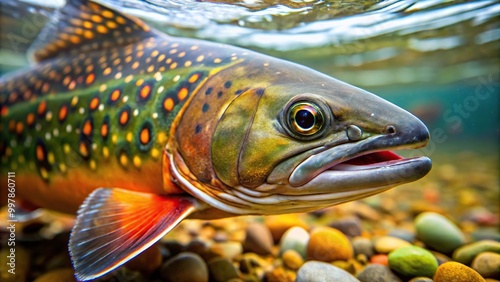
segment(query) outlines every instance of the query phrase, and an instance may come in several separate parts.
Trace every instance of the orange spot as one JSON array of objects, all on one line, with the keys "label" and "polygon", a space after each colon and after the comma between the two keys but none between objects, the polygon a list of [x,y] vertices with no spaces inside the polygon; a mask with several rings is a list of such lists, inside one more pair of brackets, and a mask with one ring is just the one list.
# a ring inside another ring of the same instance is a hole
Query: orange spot
[{"label": "orange spot", "polygon": [[126,22],[124,18],[120,16],[117,16],[116,18],[116,22],[118,22],[120,24],[125,24]]},{"label": "orange spot", "polygon": [[92,29],[93,25],[90,21],[87,21],[83,22],[83,27],[85,27],[87,29]]},{"label": "orange spot", "polygon": [[89,104],[89,109],[93,111],[94,110],[98,107],[99,103],[99,98],[97,97],[93,97],[95,98],[92,98]]},{"label": "orange spot", "polygon": [[107,21],[106,24],[108,28],[113,29],[117,28],[117,24],[115,22],[111,21]]},{"label": "orange spot", "polygon": [[64,121],[66,119],[68,111],[68,109],[66,105],[65,105],[61,106],[61,107],[59,111],[58,116],[59,121]]},{"label": "orange spot", "polygon": [[46,101],[42,101],[39,105],[37,111],[38,115],[42,115],[45,114],[47,108],[47,104]]},{"label": "orange spot", "polygon": [[180,89],[178,93],[178,96],[179,100],[182,100],[186,98],[188,94],[188,92],[187,88],[184,87]]},{"label": "orange spot", "polygon": [[73,35],[70,37],[70,41],[74,44],[79,44],[81,42],[80,37],[76,36],[77,35]]},{"label": "orange spot", "polygon": [[110,67],[107,67],[103,72],[104,75],[109,75],[111,72],[112,71]]},{"label": "orange spot", "polygon": [[97,31],[98,32],[102,34],[104,34],[108,33],[108,28],[106,28],[106,27],[102,25],[98,25],[96,29]]},{"label": "orange spot", "polygon": [[35,115],[32,113],[30,113],[27,115],[26,122],[28,126],[32,126],[34,123],[35,119]]},{"label": "orange spot", "polygon": [[141,89],[140,94],[141,98],[146,99],[147,99],[151,92],[151,87],[148,85],[146,85]]},{"label": "orange spot", "polygon": [[124,110],[121,114],[119,120],[119,121],[121,125],[125,125],[128,122],[129,118],[129,114],[127,110]]},{"label": "orange spot", "polygon": [[95,78],[95,75],[92,73],[90,73],[86,78],[86,84],[88,84],[88,85],[94,82]]},{"label": "orange spot", "polygon": [[22,134],[23,130],[24,130],[24,126],[22,122],[18,122],[16,125],[16,132],[18,135]]},{"label": "orange spot", "polygon": [[79,150],[82,156],[88,156],[89,152],[88,153],[88,149],[85,143],[84,142],[80,142],[79,146]]},{"label": "orange spot", "polygon": [[36,147],[36,157],[38,161],[43,161],[45,158],[45,153],[43,149],[42,145],[38,144]]},{"label": "orange spot", "polygon": [[90,120],[87,120],[84,125],[83,128],[82,133],[83,131],[84,135],[89,136],[92,132],[92,124]]},{"label": "orange spot", "polygon": [[133,69],[137,69],[139,65],[139,61],[138,63],[137,61],[133,63],[131,67]]},{"label": "orange spot", "polygon": [[94,35],[92,31],[88,30],[87,30],[83,32],[83,36],[87,39],[93,39],[94,37]]},{"label": "orange spot", "polygon": [[75,19],[70,19],[70,23],[71,23],[76,26],[82,25],[82,21],[79,19],[73,18]]},{"label": "orange spot", "polygon": [[174,62],[170,65],[170,69],[175,69],[177,67],[177,63],[175,62]]},{"label": "orange spot", "polygon": [[199,74],[195,74],[191,76],[188,81],[191,83],[193,83],[197,81],[199,77]]},{"label": "orange spot", "polygon": [[119,89],[115,89],[111,94],[110,100],[114,102],[118,100],[119,99],[121,95],[121,91]]},{"label": "orange spot", "polygon": [[8,112],[8,108],[6,106],[2,106],[0,113],[1,116],[6,116]]},{"label": "orange spot", "polygon": [[106,138],[107,137],[109,132],[109,128],[107,123],[103,123],[100,130],[100,133],[103,138]]},{"label": "orange spot", "polygon": [[42,87],[42,92],[48,92],[49,88],[49,84],[48,83],[44,83]]},{"label": "orange spot", "polygon": [[174,102],[172,98],[168,98],[164,101],[163,105],[164,109],[168,111],[171,111],[174,107]]},{"label": "orange spot", "polygon": [[101,15],[106,18],[113,18],[114,16],[114,15],[111,11],[107,10],[105,10],[101,12]]},{"label": "orange spot", "polygon": [[150,140],[150,133],[148,128],[144,128],[141,130],[140,137],[140,142],[144,145],[146,145]]},{"label": "orange spot", "polygon": [[102,18],[100,16],[96,15],[92,15],[91,18],[91,20],[97,23],[101,23],[102,22]]}]

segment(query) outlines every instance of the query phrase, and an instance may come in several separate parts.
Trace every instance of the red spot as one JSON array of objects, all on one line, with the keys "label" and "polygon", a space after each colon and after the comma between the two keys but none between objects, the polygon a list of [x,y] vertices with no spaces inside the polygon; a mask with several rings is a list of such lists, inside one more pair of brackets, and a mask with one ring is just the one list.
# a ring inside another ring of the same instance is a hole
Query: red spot
[{"label": "red spot", "polygon": [[47,103],[46,101],[42,101],[39,105],[37,111],[37,112],[39,116],[43,116],[46,112],[47,108]]},{"label": "red spot", "polygon": [[60,122],[64,121],[66,118],[68,113],[68,109],[67,105],[62,105],[59,111],[58,118]]},{"label": "red spot", "polygon": [[87,85],[91,84],[93,83],[95,79],[95,74],[93,73],[91,73],[87,75],[86,80],[87,81],[85,81]]},{"label": "red spot", "polygon": [[26,122],[28,126],[32,126],[34,123],[35,119],[35,115],[32,113],[30,113],[27,115]]},{"label": "red spot", "polygon": [[92,129],[93,127],[92,123],[90,119],[88,119],[84,124],[82,131],[84,135],[88,136],[92,133]]},{"label": "red spot", "polygon": [[89,108],[92,112],[93,111],[98,108],[99,102],[100,102],[98,97],[93,97],[95,98],[92,98],[89,104]]}]

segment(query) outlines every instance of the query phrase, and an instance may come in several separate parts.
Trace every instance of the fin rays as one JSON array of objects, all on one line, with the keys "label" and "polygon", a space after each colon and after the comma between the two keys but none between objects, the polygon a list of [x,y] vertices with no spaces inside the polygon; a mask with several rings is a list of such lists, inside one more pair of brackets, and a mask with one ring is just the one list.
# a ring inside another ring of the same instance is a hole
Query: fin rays
[{"label": "fin rays", "polygon": [[165,197],[114,188],[100,188],[90,194],[80,208],[75,226],[72,230],[69,247],[77,278],[81,280],[87,280],[95,278],[111,271],[123,264],[153,244],[168,232],[184,218],[195,210],[195,201],[192,197],[178,196]]}]

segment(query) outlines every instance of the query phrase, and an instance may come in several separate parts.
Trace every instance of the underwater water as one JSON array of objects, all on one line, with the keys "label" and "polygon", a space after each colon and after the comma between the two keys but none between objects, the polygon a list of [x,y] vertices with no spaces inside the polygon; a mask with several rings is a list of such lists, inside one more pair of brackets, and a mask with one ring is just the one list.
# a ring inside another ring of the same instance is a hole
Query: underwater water
[{"label": "underwater water", "polygon": [[[148,251],[130,267],[104,279],[108,281],[145,281],[174,279],[167,262],[180,252],[198,253],[205,261],[212,281],[294,281],[304,260],[329,262],[363,280],[361,274],[367,266],[374,264],[388,265],[402,282],[417,276],[434,277],[428,273],[406,274],[387,260],[392,244],[377,244],[383,236],[400,238],[432,251],[438,262],[459,261],[469,268],[451,268],[456,272],[466,272],[473,268],[485,278],[500,279],[500,273],[482,268],[448,250],[443,250],[424,239],[416,217],[423,212],[443,215],[457,226],[465,239],[460,246],[488,239],[499,244],[500,204],[500,19],[500,1],[344,1],[324,0],[296,1],[276,0],[210,1],[104,0],[99,1],[128,14],[135,15],[171,35],[198,38],[241,46],[302,64],[374,93],[415,114],[427,125],[431,135],[429,145],[416,151],[398,152],[405,156],[427,155],[433,162],[433,170],[422,179],[366,199],[333,207],[316,213],[265,217],[241,217],[207,222],[195,220],[183,222],[157,246]],[[66,253],[67,233],[73,222],[71,217],[49,212],[40,219],[23,224],[24,242],[18,255],[28,261],[17,268],[28,281],[52,272],[53,280],[72,277],[71,264]],[[2,0],[0,39],[0,75],[28,65],[26,53],[53,9],[61,7],[65,1],[50,2]],[[322,226],[334,227],[348,236],[347,246],[335,246],[336,234],[319,237],[317,245],[301,246],[294,254],[283,255],[283,233],[291,227],[298,227],[307,231],[296,241],[321,236],[314,229]],[[326,259],[321,255],[311,255],[307,248],[340,253],[352,246],[355,253]],[[369,239],[371,251],[364,252],[356,238]],[[489,261],[500,267],[500,256],[490,255]],[[447,230],[441,230],[438,236],[446,236]],[[498,254],[498,244],[490,249]],[[2,250],[0,261],[3,265],[5,256]],[[449,231],[452,240],[455,231]],[[198,262],[191,262],[195,268]]]}]

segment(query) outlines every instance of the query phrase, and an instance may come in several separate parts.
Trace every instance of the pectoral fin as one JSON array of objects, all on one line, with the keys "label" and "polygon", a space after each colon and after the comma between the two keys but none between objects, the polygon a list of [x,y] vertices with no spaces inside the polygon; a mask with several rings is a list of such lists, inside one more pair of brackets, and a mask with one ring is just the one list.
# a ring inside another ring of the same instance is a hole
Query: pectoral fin
[{"label": "pectoral fin", "polygon": [[117,268],[143,251],[159,240],[182,220],[195,210],[197,203],[195,199],[188,196],[163,196],[137,192],[115,188],[100,188],[91,193],[80,207],[75,225],[71,233],[69,248],[76,275],[79,280],[90,280],[103,275]]}]

